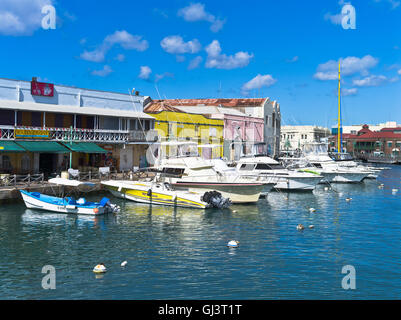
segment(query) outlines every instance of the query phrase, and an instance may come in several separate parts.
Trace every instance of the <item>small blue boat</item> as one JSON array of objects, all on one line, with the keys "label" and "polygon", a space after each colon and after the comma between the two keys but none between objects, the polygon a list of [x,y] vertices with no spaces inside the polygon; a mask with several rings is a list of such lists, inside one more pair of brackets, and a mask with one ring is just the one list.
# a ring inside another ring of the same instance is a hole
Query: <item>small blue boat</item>
[{"label": "small blue boat", "polygon": [[38,209],[55,212],[66,213],[82,214],[91,215],[101,215],[106,213],[115,212],[116,206],[112,205],[109,199],[105,197],[99,202],[92,202],[88,201],[84,198],[80,198],[77,200],[71,197],[67,197],[61,198],[42,194],[38,192],[31,192],[24,190],[20,190],[20,192],[27,208]]},{"label": "small blue boat", "polygon": [[[77,200],[72,197],[59,197],[47,195],[37,192],[31,192],[24,190],[20,190],[22,197],[27,208],[37,209],[62,213],[69,213],[91,215],[101,215],[107,213],[119,212],[120,207],[111,203],[110,204],[110,199],[106,197],[102,198],[100,202],[94,202],[88,201],[84,198],[80,198]],[[72,186],[76,187],[80,185],[88,185],[88,183],[57,178],[49,179],[49,182],[65,186]]]}]

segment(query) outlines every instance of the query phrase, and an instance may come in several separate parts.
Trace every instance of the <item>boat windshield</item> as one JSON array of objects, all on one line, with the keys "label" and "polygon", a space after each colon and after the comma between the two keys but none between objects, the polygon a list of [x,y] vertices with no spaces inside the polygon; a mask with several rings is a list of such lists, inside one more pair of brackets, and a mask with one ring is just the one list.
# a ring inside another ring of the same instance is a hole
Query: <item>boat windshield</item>
[{"label": "boat windshield", "polygon": [[258,170],[269,170],[284,169],[284,167],[280,164],[272,164],[260,163],[258,164],[257,164],[255,169]]},{"label": "boat windshield", "polygon": [[330,156],[333,160],[338,161],[350,161],[354,160],[352,156],[348,153],[331,153]]},{"label": "boat windshield", "polygon": [[197,143],[187,142],[165,142],[160,145],[160,158],[169,158],[192,157],[198,157],[199,155],[197,145]]},{"label": "boat windshield", "polygon": [[303,152],[306,154],[316,154],[327,153],[328,151],[328,144],[326,143],[307,143],[303,145]]}]

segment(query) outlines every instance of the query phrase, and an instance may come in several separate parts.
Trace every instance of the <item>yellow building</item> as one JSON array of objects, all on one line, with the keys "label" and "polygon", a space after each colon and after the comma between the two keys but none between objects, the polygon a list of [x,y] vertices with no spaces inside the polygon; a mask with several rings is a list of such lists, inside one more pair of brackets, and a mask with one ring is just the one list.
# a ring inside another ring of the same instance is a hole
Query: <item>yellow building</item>
[{"label": "yellow building", "polygon": [[217,156],[221,157],[223,152],[223,141],[224,121],[219,119],[212,119],[203,114],[186,113],[169,105],[166,101],[160,100],[153,100],[144,107],[144,112],[152,115],[155,119],[155,128],[158,132],[160,141],[182,141],[189,140],[197,142],[199,144],[207,144],[220,145],[221,147],[217,149]]}]

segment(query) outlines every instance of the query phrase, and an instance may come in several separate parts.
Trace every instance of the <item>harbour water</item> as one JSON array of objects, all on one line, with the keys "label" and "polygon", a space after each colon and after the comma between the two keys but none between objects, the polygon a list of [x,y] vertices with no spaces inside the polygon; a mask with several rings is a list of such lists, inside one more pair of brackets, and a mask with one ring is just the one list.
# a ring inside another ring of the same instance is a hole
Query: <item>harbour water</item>
[{"label": "harbour water", "polygon": [[[393,166],[391,170],[383,171],[377,180],[368,180],[360,184],[333,184],[334,191],[319,185],[313,193],[271,193],[255,205],[235,205],[224,211],[215,210],[207,211],[146,205],[112,199],[122,207],[120,214],[95,217],[76,216],[27,210],[22,202],[2,205],[0,213],[0,299],[401,299],[401,254],[400,245],[401,225],[401,167]],[[341,283],[344,276],[341,272],[344,265],[353,265],[356,271],[356,290],[343,290]],[[53,265],[56,271],[56,290],[43,290],[41,284],[44,275],[41,271],[44,265]],[[109,270],[99,277],[91,271],[101,261]],[[240,241],[239,248],[227,248],[226,243],[233,239]],[[300,223],[306,226],[305,230],[299,232],[295,227]],[[129,263],[124,267],[119,266],[125,259]],[[392,194],[392,188],[400,189],[398,193]],[[310,207],[316,208],[316,212],[309,212]],[[383,182],[384,189],[377,188]]]}]

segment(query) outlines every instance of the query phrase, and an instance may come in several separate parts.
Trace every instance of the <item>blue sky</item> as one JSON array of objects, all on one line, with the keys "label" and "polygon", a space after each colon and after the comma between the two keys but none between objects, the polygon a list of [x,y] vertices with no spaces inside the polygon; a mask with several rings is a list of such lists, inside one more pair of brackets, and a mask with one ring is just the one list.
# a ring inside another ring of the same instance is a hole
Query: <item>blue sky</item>
[{"label": "blue sky", "polygon": [[[281,104],[282,124],[312,124],[330,126],[336,124],[337,106],[335,71],[335,62],[342,58],[343,68],[342,98],[344,124],[377,123],[392,120],[401,122],[401,6],[398,0],[367,0],[351,1],[356,13],[356,29],[344,29],[341,24],[341,9],[348,1],[298,1],[294,0],[270,1],[237,1],[233,0],[205,1],[113,1],[0,0],[0,77],[27,80],[34,76],[53,83],[94,89],[126,92],[133,88],[156,99],[160,98],[267,97],[277,100]],[[47,4],[54,5],[57,15],[56,28],[45,30],[40,26],[43,16],[40,9]]]}]

